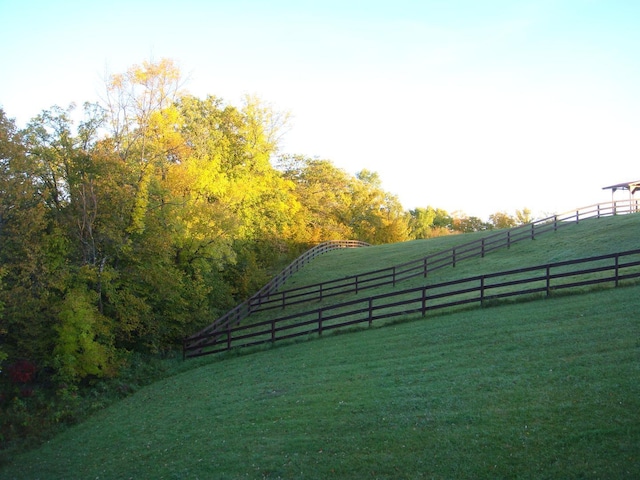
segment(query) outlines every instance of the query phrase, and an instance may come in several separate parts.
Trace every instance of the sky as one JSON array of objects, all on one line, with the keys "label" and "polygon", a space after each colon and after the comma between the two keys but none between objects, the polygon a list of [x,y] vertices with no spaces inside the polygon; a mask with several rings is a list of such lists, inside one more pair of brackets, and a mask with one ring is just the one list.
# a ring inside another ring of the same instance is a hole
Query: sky
[{"label": "sky", "polygon": [[[384,189],[397,196],[405,209],[430,206],[485,219],[498,211],[512,214],[527,207],[537,218],[611,200],[611,193],[601,187],[640,179],[640,1],[620,0],[337,0],[180,0],[74,1],[0,0],[0,106],[21,127],[45,108],[100,100],[108,74],[125,72],[132,65],[163,58],[174,59],[187,79],[184,89],[201,98],[211,94],[239,107],[245,94],[256,95],[277,110],[291,113],[291,124],[281,143],[281,152],[329,160],[352,175],[363,169],[378,172]],[[626,199],[629,193],[618,192],[615,198]]]}]

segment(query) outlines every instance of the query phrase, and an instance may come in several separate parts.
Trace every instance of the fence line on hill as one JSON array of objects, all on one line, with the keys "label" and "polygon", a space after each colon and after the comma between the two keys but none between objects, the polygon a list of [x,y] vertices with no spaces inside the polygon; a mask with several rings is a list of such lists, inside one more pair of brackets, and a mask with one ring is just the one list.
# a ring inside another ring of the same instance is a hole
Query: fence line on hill
[{"label": "fence line on hill", "polygon": [[191,339],[202,335],[214,333],[221,326],[225,327],[230,324],[237,324],[252,313],[252,302],[254,298],[268,297],[273,292],[283,285],[290,276],[298,271],[305,265],[322,254],[336,249],[351,248],[370,246],[370,244],[356,240],[335,240],[323,242],[317,245],[308,250],[293,261],[250,298],[235,307],[211,324],[188,338]]},{"label": "fence line on hill", "polygon": [[554,292],[575,290],[590,286],[611,283],[617,288],[622,281],[640,278],[640,249],[630,251],[541,265],[477,276],[383,294],[322,307],[304,312],[247,325],[229,325],[223,335],[207,335],[193,339],[201,342],[184,345],[185,358],[217,353],[235,348],[247,347],[310,335],[365,323],[371,326],[374,321],[401,316],[420,314],[424,317],[428,311],[477,304],[481,306],[491,301],[520,296],[549,296]]},{"label": "fence line on hill", "polygon": [[500,248],[509,247],[513,244],[526,239],[532,239],[547,232],[556,231],[559,227],[576,223],[582,220],[638,211],[638,205],[625,201],[602,205],[598,204],[535,221],[531,223],[493,234],[486,237],[426,256],[420,259],[394,266],[350,276],[321,283],[254,296],[250,301],[252,312],[274,309],[314,301],[319,301],[332,296],[353,292],[357,294],[366,289],[390,285],[395,286],[400,282],[420,276],[426,277],[429,272],[450,266],[455,267],[457,263],[469,258],[484,257],[487,253]]},{"label": "fence line on hill", "polygon": [[471,258],[484,257],[487,253],[500,248],[508,248],[513,244],[523,240],[529,239],[587,219],[640,212],[639,200],[634,199],[624,200],[592,205],[551,216],[520,226],[498,232],[403,264],[320,283],[287,290],[275,291],[294,273],[311,260],[321,254],[333,249],[369,245],[355,241],[344,241],[346,246],[340,246],[340,241],[323,243],[304,254],[285,270],[249,299],[236,307],[204,329],[184,340],[185,346],[191,348],[200,343],[204,334],[212,336],[225,333],[230,326],[239,324],[241,320],[256,312],[322,300],[332,296],[353,293],[357,294],[367,289],[388,285],[396,286],[399,282],[420,276],[426,277],[428,273],[449,266],[455,267],[458,262]]}]

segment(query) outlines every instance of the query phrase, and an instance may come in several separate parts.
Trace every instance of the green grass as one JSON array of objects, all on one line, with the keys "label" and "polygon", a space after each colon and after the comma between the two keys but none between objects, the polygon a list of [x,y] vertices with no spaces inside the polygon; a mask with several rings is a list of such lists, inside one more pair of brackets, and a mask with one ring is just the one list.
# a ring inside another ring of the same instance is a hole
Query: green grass
[{"label": "green grass", "polygon": [[17,457],[12,464],[0,471],[1,478],[49,479],[122,478],[319,478],[637,478],[640,474],[640,326],[635,315],[640,305],[640,286],[482,309],[414,321],[255,352],[212,359],[212,363],[152,385],[50,441],[41,448]]},{"label": "green grass", "polygon": [[[0,469],[2,479],[239,478],[379,479],[456,478],[640,478],[640,325],[636,317],[640,307],[640,284],[614,289],[598,289],[588,293],[410,319],[379,327],[269,348],[251,349],[188,362],[199,366],[148,386],[64,432],[37,449],[19,455]],[[638,215],[585,221],[544,236],[438,272],[430,282],[493,271],[637,248]],[[471,237],[465,236],[329,253],[305,268],[311,278],[334,277],[355,269],[362,271],[388,266],[440,250],[449,242],[465,243]],[[409,258],[401,259],[405,247]]]}]

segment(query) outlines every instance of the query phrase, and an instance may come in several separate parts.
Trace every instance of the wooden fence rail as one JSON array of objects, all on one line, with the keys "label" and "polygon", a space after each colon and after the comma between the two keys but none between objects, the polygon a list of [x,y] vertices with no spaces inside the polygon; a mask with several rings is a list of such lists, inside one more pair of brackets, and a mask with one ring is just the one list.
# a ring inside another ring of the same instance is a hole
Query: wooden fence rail
[{"label": "wooden fence rail", "polygon": [[638,212],[640,208],[637,200],[632,199],[601,204],[596,204],[538,220],[528,224],[492,234],[480,239],[429,255],[417,260],[386,268],[357,274],[321,283],[285,290],[278,290],[288,278],[308,262],[329,250],[369,245],[362,242],[352,241],[326,242],[305,253],[249,299],[236,307],[207,327],[186,339],[185,344],[201,343],[201,337],[219,334],[225,336],[227,330],[252,314],[261,311],[277,309],[322,300],[333,296],[351,293],[358,294],[367,289],[396,284],[419,276],[427,277],[428,273],[445,267],[456,266],[459,262],[472,258],[483,257],[492,251],[502,248],[508,248],[513,244],[528,239],[533,239],[542,234],[555,231],[559,228],[576,223],[586,219]]},{"label": "wooden fence rail", "polygon": [[557,291],[577,289],[600,284],[611,283],[617,287],[621,281],[640,278],[640,249],[623,252],[512,270],[477,276],[383,294],[337,304],[247,325],[228,326],[223,336],[217,335],[204,335],[184,344],[185,357],[195,357],[219,352],[235,348],[247,347],[315,334],[363,323],[370,325],[375,321],[400,316],[420,314],[424,317],[428,311],[476,304],[480,305],[510,297],[539,295],[548,296]]},{"label": "wooden fence rail", "polygon": [[212,334],[225,328],[229,325],[237,324],[243,319],[249,316],[255,309],[256,302],[254,302],[254,298],[268,298],[270,294],[280,288],[290,276],[298,271],[305,265],[322,254],[336,249],[351,248],[370,246],[368,243],[355,240],[337,240],[333,241],[327,241],[315,246],[298,257],[248,300],[238,305],[211,324],[190,337],[189,340],[205,335]]},{"label": "wooden fence rail", "polygon": [[638,211],[637,204],[625,200],[603,205],[599,204],[568,212],[562,215],[556,215],[504,231],[436,253],[428,255],[420,259],[383,269],[358,274],[321,283],[254,296],[249,302],[253,312],[282,308],[293,305],[325,299],[332,296],[348,293],[359,293],[367,289],[391,285],[420,276],[426,277],[428,273],[446,267],[453,266],[466,259],[482,257],[494,250],[507,247],[526,239],[532,239],[545,233],[555,231],[560,228],[586,219]]}]

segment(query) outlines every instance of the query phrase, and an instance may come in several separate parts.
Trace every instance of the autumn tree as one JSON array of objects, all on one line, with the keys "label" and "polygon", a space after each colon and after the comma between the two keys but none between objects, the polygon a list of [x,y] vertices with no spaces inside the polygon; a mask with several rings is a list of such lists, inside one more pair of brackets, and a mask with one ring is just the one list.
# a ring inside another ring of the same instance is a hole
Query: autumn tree
[{"label": "autumn tree", "polygon": [[468,233],[487,230],[493,228],[493,225],[484,221],[478,217],[472,216],[461,215],[454,217],[453,222],[453,230],[459,232],[464,233]]},{"label": "autumn tree", "polygon": [[355,178],[351,180],[349,205],[347,223],[355,234],[355,238],[374,244],[393,243],[408,240],[408,227],[407,218],[397,197],[383,190],[379,174],[365,169],[356,174]]},{"label": "autumn tree", "polygon": [[330,160],[313,159],[300,155],[282,155],[278,161],[278,168],[286,179],[291,180],[295,186],[295,193],[301,205],[300,217],[309,242],[317,242],[335,239],[355,238],[372,243],[387,243],[407,240],[407,217],[397,197],[383,190],[378,173],[363,170],[354,176],[336,167]]},{"label": "autumn tree", "polygon": [[116,319],[117,338],[130,348],[162,350],[195,327],[194,322],[206,322],[212,320],[208,298],[211,289],[204,279],[182,255],[183,239],[193,224],[193,212],[186,206],[181,185],[185,185],[183,164],[191,151],[182,134],[183,119],[177,105],[180,96],[181,76],[179,69],[172,61],[164,59],[158,62],[147,62],[132,67],[122,74],[110,75],[107,84],[107,114],[109,129],[108,143],[122,163],[118,171],[124,203],[126,223],[120,245],[111,263],[117,273],[104,289],[106,296],[106,312]]},{"label": "autumn tree", "polygon": [[236,285],[235,294],[241,297],[258,288],[267,280],[263,275],[266,245],[279,245],[283,239],[290,238],[299,205],[293,193],[293,185],[272,167],[271,158],[277,150],[277,130],[283,126],[273,118],[278,116],[255,98],[248,97],[243,108],[239,109],[225,104],[220,99],[210,96],[205,99],[185,96],[177,103],[183,120],[181,133],[190,150],[181,163],[173,168],[176,193],[181,199],[183,208],[189,210],[190,226],[181,242],[183,246],[181,253],[184,258],[190,258],[195,252],[217,256],[220,270],[225,269],[224,280]]},{"label": "autumn tree", "polygon": [[373,243],[390,243],[432,234],[439,229],[451,229],[451,218],[440,210],[426,211],[424,216],[405,213],[397,197],[384,190],[379,175],[365,169],[352,176],[329,161],[279,153],[279,141],[288,126],[288,114],[250,95],[238,106],[229,105],[216,97],[197,98],[181,91],[182,77],[178,67],[170,60],[144,62],[107,78],[105,98],[101,104],[86,104],[79,124],[75,107],[45,109],[21,131],[0,110],[0,305],[4,306],[0,336],[10,356],[20,353],[52,368],[69,382],[116,373],[116,359],[126,351],[159,352],[175,348],[182,338],[205,325],[263,285],[293,255],[323,240],[355,238]]},{"label": "autumn tree", "polygon": [[532,222],[533,220],[531,213],[531,210],[525,207],[521,210],[516,210],[515,219],[515,221],[518,226],[523,225],[525,225]]},{"label": "autumn tree", "polygon": [[309,158],[302,155],[283,155],[278,160],[278,168],[282,173],[283,177],[293,183],[296,198],[300,201],[298,239],[312,244],[328,240],[354,238],[356,232],[344,221],[348,216],[348,211],[350,203],[352,178],[343,170],[338,168],[329,160],[315,159]]},{"label": "autumn tree", "polygon": [[517,224],[516,220],[505,212],[495,212],[489,216],[489,221],[494,228],[499,229],[511,228],[516,226]]}]

